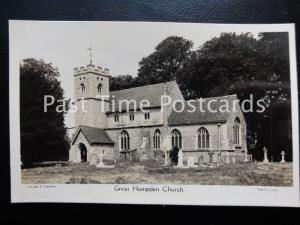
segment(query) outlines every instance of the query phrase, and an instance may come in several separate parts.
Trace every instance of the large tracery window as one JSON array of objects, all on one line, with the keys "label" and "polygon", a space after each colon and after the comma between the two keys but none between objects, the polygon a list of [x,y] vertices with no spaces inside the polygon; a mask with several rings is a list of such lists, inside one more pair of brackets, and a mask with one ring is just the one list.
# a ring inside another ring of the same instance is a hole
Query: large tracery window
[{"label": "large tracery window", "polygon": [[182,148],[182,137],[180,132],[176,129],[175,128],[172,132],[172,147],[174,148],[175,146],[179,148]]},{"label": "large tracery window", "polygon": [[233,143],[237,145],[241,144],[240,143],[240,122],[239,118],[236,118],[234,123],[233,130]]},{"label": "large tracery window", "polygon": [[160,130],[157,129],[154,133],[153,140],[154,149],[160,149],[160,140],[161,134]]},{"label": "large tracery window", "polygon": [[209,143],[209,133],[207,129],[203,127],[201,127],[198,131],[198,148],[201,149],[205,149],[209,148],[210,144]]},{"label": "large tracery window", "polygon": [[121,149],[124,150],[128,150],[130,147],[130,138],[128,132],[124,130],[124,131],[121,132]]}]

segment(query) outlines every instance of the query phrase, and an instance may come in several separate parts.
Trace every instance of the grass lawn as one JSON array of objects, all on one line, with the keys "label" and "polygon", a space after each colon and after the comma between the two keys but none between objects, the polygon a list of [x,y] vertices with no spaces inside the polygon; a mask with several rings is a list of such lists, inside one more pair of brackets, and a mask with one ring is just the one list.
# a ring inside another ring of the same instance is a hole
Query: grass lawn
[{"label": "grass lawn", "polygon": [[71,183],[108,184],[188,184],[211,185],[246,185],[269,186],[292,186],[293,182],[292,163],[270,163],[266,164],[260,163],[245,163],[227,164],[211,167],[203,165],[199,168],[194,168],[182,169],[171,167],[163,167],[161,162],[155,162],[132,163],[124,163],[114,168],[97,168],[86,163],[81,163],[77,164],[66,162],[60,162],[61,166],[55,166],[56,163],[46,162],[38,165],[34,168],[26,169],[22,169],[22,184],[67,184]]}]

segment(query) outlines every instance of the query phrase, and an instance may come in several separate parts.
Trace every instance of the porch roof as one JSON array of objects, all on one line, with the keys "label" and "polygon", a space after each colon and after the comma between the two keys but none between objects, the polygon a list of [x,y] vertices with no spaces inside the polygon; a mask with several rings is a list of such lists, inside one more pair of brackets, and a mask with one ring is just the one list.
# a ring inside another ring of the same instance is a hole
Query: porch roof
[{"label": "porch roof", "polygon": [[77,131],[76,131],[71,143],[73,144],[81,130],[84,136],[90,144],[114,144],[114,143],[108,135],[104,129],[93,127],[80,125],[79,127],[78,125]]}]

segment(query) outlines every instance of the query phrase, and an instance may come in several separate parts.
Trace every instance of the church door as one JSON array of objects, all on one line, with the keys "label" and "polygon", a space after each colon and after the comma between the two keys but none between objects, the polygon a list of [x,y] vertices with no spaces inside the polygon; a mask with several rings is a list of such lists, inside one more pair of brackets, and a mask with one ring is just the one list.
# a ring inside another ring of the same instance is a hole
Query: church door
[{"label": "church door", "polygon": [[86,146],[82,143],[80,143],[79,146],[80,154],[81,158],[81,162],[86,162],[87,160],[87,150]]}]

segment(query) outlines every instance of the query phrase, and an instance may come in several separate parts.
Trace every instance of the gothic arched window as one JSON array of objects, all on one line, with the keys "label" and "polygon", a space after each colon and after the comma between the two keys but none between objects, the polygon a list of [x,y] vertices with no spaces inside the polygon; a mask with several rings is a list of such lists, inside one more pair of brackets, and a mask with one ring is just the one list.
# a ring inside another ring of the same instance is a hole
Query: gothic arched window
[{"label": "gothic arched window", "polygon": [[233,131],[233,143],[237,145],[241,144],[240,143],[240,122],[239,118],[236,118],[234,122]]},{"label": "gothic arched window", "polygon": [[102,84],[100,82],[97,87],[98,93],[101,93],[102,89]]},{"label": "gothic arched window", "polygon": [[209,133],[207,129],[203,127],[201,127],[198,131],[198,148],[200,149],[204,149],[209,148]]},{"label": "gothic arched window", "polygon": [[174,148],[176,145],[178,148],[182,148],[182,137],[180,132],[176,129],[174,129],[171,134],[172,134],[172,147]]},{"label": "gothic arched window", "polygon": [[86,92],[85,91],[85,86],[82,82],[80,85],[81,94],[82,93]]},{"label": "gothic arched window", "polygon": [[161,134],[160,130],[157,129],[154,133],[153,139],[153,143],[154,149],[160,149],[160,140]]},{"label": "gothic arched window", "polygon": [[121,133],[121,149],[124,150],[128,150],[130,147],[130,139],[129,135],[127,131],[123,130]]}]

